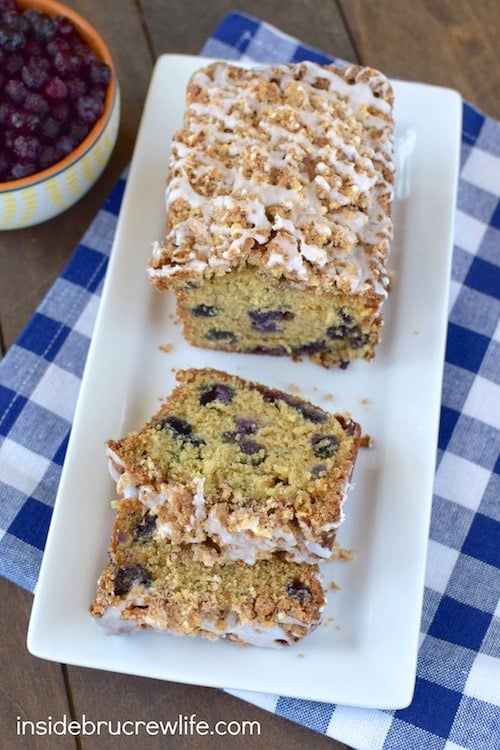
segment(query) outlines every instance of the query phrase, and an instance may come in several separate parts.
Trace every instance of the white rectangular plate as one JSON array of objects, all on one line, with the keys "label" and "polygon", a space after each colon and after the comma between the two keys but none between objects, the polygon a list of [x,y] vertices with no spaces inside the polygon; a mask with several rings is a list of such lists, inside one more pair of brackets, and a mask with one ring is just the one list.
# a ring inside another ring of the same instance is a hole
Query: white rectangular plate
[{"label": "white rectangular plate", "polygon": [[[162,56],[156,65],[132,162],[49,535],[29,627],[28,648],[36,656],[60,662],[193,684],[263,692],[366,707],[397,708],[410,703],[414,684],[438,428],[461,119],[461,100],[455,91],[417,84],[394,82],[398,177],[394,209],[395,237],[391,258],[395,284],[385,307],[383,340],[374,363],[357,362],[344,371],[325,369],[313,364],[263,356],[222,353],[190,347],[182,338],[170,294],[157,294],[148,282],[145,269],[153,241],[164,236],[164,194],[170,137],[181,122],[187,78],[205,62],[193,56]],[[128,637],[104,635],[87,613],[106,554],[113,516],[110,505],[115,493],[104,456],[104,442],[142,425],[174,386],[174,368],[212,366],[284,389],[296,388],[304,396],[330,410],[349,410],[375,442],[373,448],[361,452],[346,510],[348,516],[337,537],[341,545],[354,550],[355,560],[323,564],[326,581],[335,580],[341,590],[331,588],[323,625],[296,646],[278,650],[239,647],[231,643],[143,632]],[[170,343],[168,353],[159,347]]]}]

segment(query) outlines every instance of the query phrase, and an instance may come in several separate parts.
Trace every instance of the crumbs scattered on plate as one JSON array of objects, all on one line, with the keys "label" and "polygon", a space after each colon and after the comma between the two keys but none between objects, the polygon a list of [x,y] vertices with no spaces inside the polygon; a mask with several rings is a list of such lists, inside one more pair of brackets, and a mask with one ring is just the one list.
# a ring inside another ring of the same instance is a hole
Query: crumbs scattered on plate
[{"label": "crumbs scattered on plate", "polygon": [[173,349],[173,344],[171,343],[166,343],[159,346],[159,349],[165,353],[170,353]]},{"label": "crumbs scattered on plate", "polygon": [[[332,557],[332,559],[344,561],[348,562],[353,560],[355,556],[353,550],[346,548],[341,547],[337,542],[334,546],[334,551]],[[336,584],[332,584],[332,588],[338,588]]]},{"label": "crumbs scattered on plate", "polygon": [[360,447],[365,449],[369,449],[374,447],[375,443],[372,437],[368,434],[365,433],[361,435],[360,442]]}]

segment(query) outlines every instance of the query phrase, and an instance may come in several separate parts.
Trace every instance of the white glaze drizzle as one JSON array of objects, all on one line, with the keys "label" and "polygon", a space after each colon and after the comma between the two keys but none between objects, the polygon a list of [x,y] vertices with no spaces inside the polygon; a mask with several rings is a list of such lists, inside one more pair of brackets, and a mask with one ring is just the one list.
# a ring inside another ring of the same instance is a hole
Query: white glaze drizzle
[{"label": "white glaze drizzle", "polygon": [[[194,212],[171,227],[164,242],[154,244],[150,276],[168,278],[183,272],[206,275],[250,262],[281,270],[297,282],[306,282],[315,273],[344,289],[359,293],[371,285],[380,295],[386,296],[385,262],[392,233],[392,219],[381,210],[380,199],[392,200],[392,120],[390,103],[385,99],[391,85],[377,71],[349,67],[356,80],[351,84],[340,71],[308,62],[301,64],[302,80],[295,80],[296,68],[292,64],[243,72],[246,97],[242,96],[240,75],[234,75],[234,67],[221,63],[195,73],[191,83],[207,91],[207,101],[193,101],[187,106],[184,129],[175,135],[172,147],[170,178],[166,196],[167,208],[180,200]],[[263,78],[268,83],[275,80],[283,93],[293,88],[303,106],[263,101],[256,89]],[[277,186],[270,176],[286,168],[293,184]],[[314,176],[306,174],[300,166],[306,159],[313,165]],[[216,179],[217,191],[206,188],[207,183]],[[321,78],[326,88],[319,90],[313,85]],[[248,126],[248,116],[254,114],[254,125]],[[273,206],[281,206],[285,211],[268,211]],[[382,174],[383,167],[391,177],[388,181]]]},{"label": "white glaze drizzle", "polygon": [[[163,512],[156,522],[156,530],[160,537],[170,539],[175,542],[199,543],[212,538],[220,547],[220,558],[227,560],[240,560],[252,565],[259,559],[267,558],[278,550],[286,553],[289,559],[296,562],[312,562],[318,558],[329,558],[332,552],[330,545],[324,546],[310,538],[311,533],[307,522],[297,516],[299,534],[296,526],[288,524],[265,526],[256,515],[250,516],[244,511],[233,511],[228,518],[220,519],[218,506],[207,507],[204,491],[204,478],[194,477],[189,487],[182,488],[177,485],[161,483],[158,488],[150,484],[137,484],[127,471],[118,455],[107,446],[108,465],[111,476],[117,484],[117,494],[125,499],[137,499],[151,512],[156,513],[163,507]],[[181,527],[175,511],[175,495],[186,490],[190,491],[192,511],[188,519],[183,517]],[[340,519],[336,522],[326,522],[321,526],[320,533],[332,532],[340,526],[344,519],[343,506],[352,485],[347,482],[340,508]]]}]

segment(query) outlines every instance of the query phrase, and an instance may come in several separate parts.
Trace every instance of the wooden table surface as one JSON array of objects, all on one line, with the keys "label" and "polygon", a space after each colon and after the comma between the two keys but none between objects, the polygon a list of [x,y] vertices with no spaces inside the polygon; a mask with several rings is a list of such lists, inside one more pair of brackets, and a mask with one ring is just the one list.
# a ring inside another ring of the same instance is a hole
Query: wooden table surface
[{"label": "wooden table surface", "polygon": [[[107,170],[89,194],[63,215],[35,228],[0,233],[0,342],[3,355],[13,343],[71,255],[80,238],[131,157],[143,105],[155,58],[164,52],[196,54],[221,18],[235,7],[260,18],[311,45],[342,58],[379,68],[391,76],[454,87],[469,101],[489,115],[500,119],[499,74],[497,49],[500,27],[500,5],[492,0],[296,0],[204,0],[67,0],[67,4],[87,17],[105,36],[117,66],[122,96],[122,120],[117,146]],[[300,749],[337,750],[348,747],[219,691],[44,662],[28,655],[25,643],[32,596],[0,578],[0,652],[1,656],[0,747],[15,750],[25,748],[94,750],[171,747],[176,748]],[[16,733],[16,716],[31,720],[85,716],[94,721],[174,719],[193,714],[208,723],[258,721],[261,735],[215,738],[176,736],[164,744],[157,738],[100,735],[21,738]]]}]

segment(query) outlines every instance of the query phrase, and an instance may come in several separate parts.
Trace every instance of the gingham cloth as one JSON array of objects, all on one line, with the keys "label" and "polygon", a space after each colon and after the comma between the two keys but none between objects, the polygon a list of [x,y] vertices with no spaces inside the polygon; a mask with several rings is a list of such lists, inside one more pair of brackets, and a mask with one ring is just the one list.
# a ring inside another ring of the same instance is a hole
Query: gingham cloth
[{"label": "gingham cloth", "polygon": [[[462,149],[440,432],[416,685],[413,701],[407,709],[394,711],[369,710],[239,691],[233,693],[270,711],[363,750],[500,749],[499,588],[500,541],[499,528],[499,333],[500,125],[464,103]],[[31,592],[35,587],[83,370],[126,179],[124,175],[86,233],[67,266],[0,365],[0,573]],[[202,50],[203,55],[223,58],[281,62],[309,59],[327,63],[331,59],[256,19],[233,12],[222,21]]]}]

